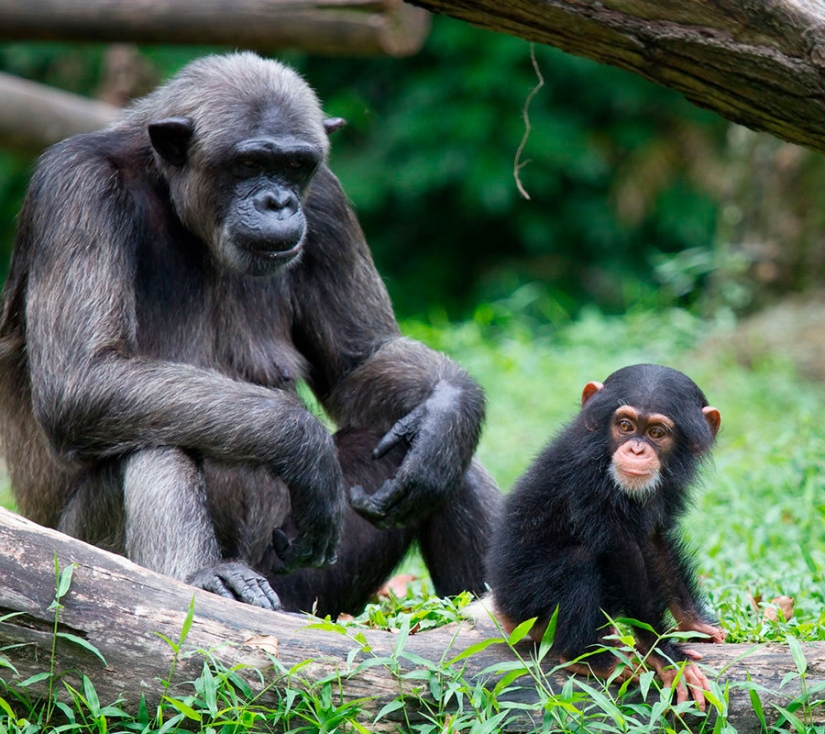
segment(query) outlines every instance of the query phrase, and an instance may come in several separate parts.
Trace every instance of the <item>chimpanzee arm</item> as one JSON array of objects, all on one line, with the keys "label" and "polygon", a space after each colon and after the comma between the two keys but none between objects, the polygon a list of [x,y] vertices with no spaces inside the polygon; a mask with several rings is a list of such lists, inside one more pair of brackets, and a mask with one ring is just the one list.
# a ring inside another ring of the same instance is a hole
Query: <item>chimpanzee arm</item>
[{"label": "chimpanzee arm", "polygon": [[672,532],[660,530],[652,535],[651,569],[667,605],[675,620],[679,631],[695,631],[709,636],[709,641],[719,643],[724,641],[726,634],[716,623],[716,621],[707,609],[698,592],[696,578],[692,563],[680,539]]},{"label": "chimpanzee arm", "polygon": [[136,204],[141,192],[129,192],[109,163],[76,155],[70,168],[62,155],[53,167],[47,158],[32,182],[28,203],[22,215],[20,246],[15,256],[28,259],[28,286],[26,304],[27,350],[35,415],[56,447],[66,454],[89,458],[124,455],[148,447],[176,447],[227,462],[250,462],[265,466],[287,483],[293,496],[301,496],[295,520],[301,534],[291,559],[319,565],[333,560],[344,506],[340,468],[329,432],[292,395],[233,380],[209,369],[148,358],[137,354],[135,302],[135,241],[149,236],[150,214]]},{"label": "chimpanzee arm", "polygon": [[[660,559],[650,556],[651,543],[645,543],[643,548],[631,541],[625,544],[624,558],[615,557],[615,570],[621,575],[622,585],[626,595],[626,608],[628,616],[648,625],[653,630],[642,627],[636,629],[637,648],[664,683],[675,691],[678,704],[691,697],[703,712],[706,705],[704,691],[709,689],[709,681],[699,667],[692,662],[693,653],[668,639],[659,639],[664,629],[667,587],[662,588],[657,569]],[[681,673],[673,664],[684,663]]]},{"label": "chimpanzee arm", "polygon": [[479,438],[485,403],[480,387],[455,362],[421,344],[401,337],[385,287],[375,268],[364,237],[331,173],[323,169],[315,180],[308,205],[311,236],[295,285],[296,309],[301,316],[293,339],[312,365],[310,383],[339,428],[368,428],[385,435],[376,448],[377,457],[400,443],[408,452],[396,476],[370,497],[358,486],[351,490],[352,507],[379,526],[404,525],[438,507],[456,487],[468,467]]}]

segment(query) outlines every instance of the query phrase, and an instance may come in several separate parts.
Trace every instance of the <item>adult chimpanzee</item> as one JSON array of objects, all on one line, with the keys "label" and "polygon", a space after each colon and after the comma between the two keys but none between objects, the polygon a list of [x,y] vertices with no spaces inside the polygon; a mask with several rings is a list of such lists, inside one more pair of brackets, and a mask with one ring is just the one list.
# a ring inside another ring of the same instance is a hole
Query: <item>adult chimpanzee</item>
[{"label": "adult chimpanzee", "polygon": [[[401,336],[390,303],[356,220],[327,164],[328,135],[341,121],[325,119],[315,95],[298,75],[276,62],[245,53],[198,60],[104,131],[73,137],[49,150],[38,164],[20,219],[19,236],[0,312],[0,367],[3,436],[18,508],[29,517],[203,588],[268,608],[282,607],[331,613],[359,608],[417,539],[439,593],[482,588],[482,560],[499,492],[473,456],[485,408],[481,389],[451,360]],[[336,441],[298,398],[295,384],[303,378],[341,431]]]},{"label": "adult chimpanzee", "polygon": [[[638,647],[668,685],[673,684],[677,673],[668,663],[688,660],[696,655],[666,639],[657,643],[658,634],[667,630],[666,612],[671,611],[679,630],[702,632],[718,643],[725,633],[714,625],[699,597],[691,564],[677,536],[676,520],[685,512],[688,489],[720,426],[720,412],[709,405],[702,391],[682,372],[655,365],[636,365],[616,371],[603,383],[591,382],[583,389],[581,413],[540,455],[507,497],[503,522],[494,534],[489,560],[489,576],[495,611],[507,631],[529,618],[538,618],[530,634],[540,640],[554,611],[558,611],[553,648],[564,663],[579,658],[612,634],[604,615],[627,615],[653,628],[638,628]],[[590,672],[606,677],[614,671],[618,659],[605,649],[569,666],[575,672]],[[702,709],[708,680],[695,664],[685,666],[684,680]],[[677,685],[677,700],[687,700],[688,689],[680,679]]]}]

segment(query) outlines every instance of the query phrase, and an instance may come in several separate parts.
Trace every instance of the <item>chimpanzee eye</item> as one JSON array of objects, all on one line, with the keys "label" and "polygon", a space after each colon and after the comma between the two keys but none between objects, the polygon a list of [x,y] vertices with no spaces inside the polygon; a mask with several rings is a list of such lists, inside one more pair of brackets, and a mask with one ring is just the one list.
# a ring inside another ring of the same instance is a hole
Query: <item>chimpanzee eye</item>
[{"label": "chimpanzee eye", "polygon": [[304,167],[304,161],[299,159],[293,158],[287,161],[287,166],[291,169],[298,170]]},{"label": "chimpanzee eye", "polygon": [[620,419],[617,424],[620,431],[624,433],[630,433],[634,432],[635,428],[633,424],[630,420],[626,419]]},{"label": "chimpanzee eye", "polygon": [[648,430],[648,434],[651,438],[655,439],[659,439],[664,438],[667,432],[664,427],[657,425],[653,425]]},{"label": "chimpanzee eye", "polygon": [[235,161],[234,170],[236,174],[244,177],[256,175],[261,171],[261,166],[260,162],[252,158],[240,158]]}]

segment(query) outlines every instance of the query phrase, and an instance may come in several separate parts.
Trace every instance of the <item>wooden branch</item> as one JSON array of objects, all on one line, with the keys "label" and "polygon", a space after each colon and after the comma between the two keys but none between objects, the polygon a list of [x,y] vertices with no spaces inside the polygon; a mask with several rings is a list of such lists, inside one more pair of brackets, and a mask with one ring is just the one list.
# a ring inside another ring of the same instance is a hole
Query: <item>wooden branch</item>
[{"label": "wooden branch", "polygon": [[410,0],[415,4],[499,32],[508,33],[635,72],[646,78],[682,92],[692,102],[756,130],[766,130],[783,139],[825,152],[825,23],[825,2],[816,0],[624,0]]},{"label": "wooden branch", "polygon": [[0,73],[0,146],[38,153],[44,148],[74,134],[92,131],[106,125],[116,119],[120,111],[112,105],[87,99],[43,85]]},{"label": "wooden branch", "polygon": [[179,0],[167,3],[145,0],[6,0],[0,4],[0,40],[128,41],[138,43],[213,44],[269,50],[292,47],[315,53],[334,55],[377,55],[404,56],[418,51],[429,33],[429,15],[424,11],[404,4],[402,0]]},{"label": "wooden branch", "polygon": [[[204,654],[193,651],[209,651],[226,664],[252,666],[263,673],[264,687],[250,669],[246,679],[259,694],[258,705],[277,706],[284,686],[273,666],[273,657],[287,668],[310,659],[299,675],[313,681],[340,670],[343,701],[361,700],[367,727],[377,711],[404,691],[413,694],[413,683],[420,686],[414,697],[429,695],[421,680],[400,682],[385,666],[373,666],[354,676],[347,676],[347,656],[356,648],[355,664],[368,657],[351,638],[335,633],[306,628],[311,619],[298,615],[267,612],[221,598],[143,569],[127,560],[39,526],[0,508],[0,651],[14,664],[20,681],[48,669],[53,637],[54,612],[50,610],[56,582],[55,561],[61,569],[75,563],[72,586],[62,600],[59,630],[85,640],[102,654],[106,664],[84,647],[66,638],[58,638],[55,670],[77,688],[81,671],[92,681],[103,706],[120,698],[123,709],[135,712],[143,693],[152,712],[164,689],[159,681],[169,675],[173,656],[171,648],[156,632],[178,641],[193,595],[195,600],[195,617],[184,646],[191,653],[178,660],[173,684],[196,680],[203,670]],[[756,684],[776,692],[784,675],[796,669],[787,648],[772,646],[754,649],[747,645],[695,645],[711,668],[725,671],[720,679],[731,683],[729,721],[741,732],[760,731],[747,691],[738,686],[749,677]],[[431,660],[449,659],[487,638],[499,636],[492,625],[478,624],[474,630],[468,623],[409,636],[403,651]],[[512,651],[502,644],[494,644],[461,661],[470,677],[498,678],[483,669],[514,660]],[[825,643],[805,646],[810,687],[825,678]],[[770,703],[785,705],[801,691],[798,681],[791,681],[778,693],[759,693],[769,719],[777,718]],[[366,632],[374,656],[391,657],[398,638],[389,632]],[[411,722],[422,721],[421,707],[410,705],[378,723],[390,727],[407,716]],[[535,691],[526,683],[510,697],[524,703],[536,701]],[[46,692],[47,680],[32,684],[28,690],[35,695]],[[825,713],[814,710],[815,724],[825,723]],[[183,685],[174,695],[191,694],[191,686]],[[529,644],[519,645],[525,658],[531,652]],[[510,731],[529,729],[526,719]],[[415,666],[402,657],[402,668],[409,670]],[[565,676],[554,676],[560,690]]]}]

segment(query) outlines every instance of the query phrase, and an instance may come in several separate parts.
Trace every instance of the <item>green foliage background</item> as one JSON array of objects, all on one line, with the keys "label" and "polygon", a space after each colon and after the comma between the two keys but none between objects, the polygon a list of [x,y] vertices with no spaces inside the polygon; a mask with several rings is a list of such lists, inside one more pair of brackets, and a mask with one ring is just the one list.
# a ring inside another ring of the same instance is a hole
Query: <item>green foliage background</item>
[{"label": "green foliage background", "polygon": [[[652,266],[657,258],[695,247],[707,251],[713,243],[718,199],[699,163],[716,155],[724,142],[725,122],[685,102],[680,96],[632,75],[545,47],[534,48],[545,83],[529,108],[531,130],[522,159],[530,161],[520,172],[531,201],[521,198],[513,177],[515,155],[526,127],[521,113],[528,95],[537,82],[527,41],[482,31],[457,21],[435,17],[431,36],[422,52],[408,59],[328,59],[293,53],[278,55],[301,70],[319,93],[329,114],[348,118],[349,126],[333,137],[332,165],[353,201],[400,315],[421,315],[438,306],[455,319],[470,315],[477,303],[501,298],[526,281],[543,283],[536,305],[547,315],[569,314],[585,301],[614,312],[655,293],[660,284]],[[0,69],[92,96],[99,87],[104,47],[95,45],[43,44],[1,44]],[[7,256],[30,161],[16,154],[0,154],[0,244]],[[142,49],[164,79],[190,59],[211,49],[149,47]]]}]

